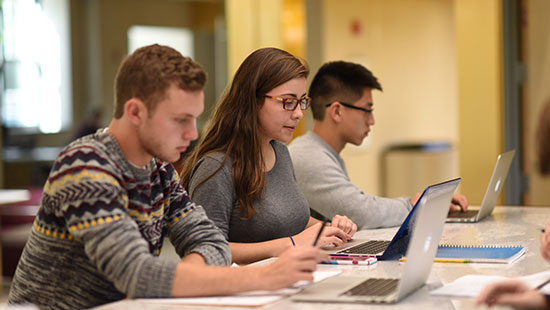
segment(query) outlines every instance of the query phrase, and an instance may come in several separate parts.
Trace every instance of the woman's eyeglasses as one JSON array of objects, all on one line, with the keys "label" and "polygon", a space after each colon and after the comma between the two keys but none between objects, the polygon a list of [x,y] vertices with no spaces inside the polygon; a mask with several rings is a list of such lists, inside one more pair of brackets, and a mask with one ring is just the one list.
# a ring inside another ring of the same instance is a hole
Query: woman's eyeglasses
[{"label": "woman's eyeglasses", "polygon": [[301,110],[305,110],[309,108],[311,102],[311,98],[306,96],[299,99],[297,98],[283,98],[275,96],[265,95],[266,98],[272,99],[282,103],[284,111],[285,110],[290,111],[294,111],[298,105],[299,104]]}]

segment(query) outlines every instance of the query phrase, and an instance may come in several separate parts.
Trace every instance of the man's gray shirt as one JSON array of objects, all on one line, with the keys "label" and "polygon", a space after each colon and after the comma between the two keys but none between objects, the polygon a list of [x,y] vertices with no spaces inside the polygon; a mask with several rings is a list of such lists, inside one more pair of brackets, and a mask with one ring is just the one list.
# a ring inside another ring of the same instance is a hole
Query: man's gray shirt
[{"label": "man's gray shirt", "polygon": [[295,139],[288,147],[290,152],[298,185],[308,201],[310,208],[329,219],[338,214],[347,216],[356,223],[359,229],[368,229],[395,226],[400,225],[407,215],[412,207],[408,198],[384,198],[366,194],[350,181],[343,159],[323,139],[313,132],[309,132]]}]

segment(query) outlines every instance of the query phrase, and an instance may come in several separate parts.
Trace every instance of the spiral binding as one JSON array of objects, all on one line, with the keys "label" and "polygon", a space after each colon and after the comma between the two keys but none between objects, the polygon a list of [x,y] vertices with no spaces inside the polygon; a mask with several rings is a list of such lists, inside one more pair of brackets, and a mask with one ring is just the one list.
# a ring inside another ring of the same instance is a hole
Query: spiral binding
[{"label": "spiral binding", "polygon": [[449,248],[449,247],[462,248],[516,248],[523,247],[520,245],[514,245],[510,246],[504,245],[460,245],[446,244],[442,244],[438,246],[440,247],[444,247]]}]

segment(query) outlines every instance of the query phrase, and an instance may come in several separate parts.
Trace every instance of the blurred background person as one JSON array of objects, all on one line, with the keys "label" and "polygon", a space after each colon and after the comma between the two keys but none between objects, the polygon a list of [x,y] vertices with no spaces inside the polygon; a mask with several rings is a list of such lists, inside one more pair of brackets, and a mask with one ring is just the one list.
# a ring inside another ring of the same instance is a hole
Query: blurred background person
[{"label": "blurred background person", "polygon": [[[515,309],[550,309],[550,296],[530,287],[520,280],[512,279],[491,284],[484,288],[476,300],[476,304],[486,304],[490,306],[497,305],[509,306]],[[539,172],[544,175],[550,175],[550,98],[542,108],[540,116],[536,135],[537,157]],[[550,221],[548,221],[544,231],[540,238],[540,251],[543,258],[550,262]]]}]

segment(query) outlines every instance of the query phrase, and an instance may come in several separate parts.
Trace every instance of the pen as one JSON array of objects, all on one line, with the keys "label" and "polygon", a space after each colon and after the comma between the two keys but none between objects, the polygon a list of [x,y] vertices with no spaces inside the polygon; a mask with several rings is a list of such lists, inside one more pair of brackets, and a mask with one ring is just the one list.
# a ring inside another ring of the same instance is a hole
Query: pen
[{"label": "pen", "polygon": [[291,241],[293,246],[295,247],[296,245],[294,240],[292,236],[293,235],[289,235],[289,237]]},{"label": "pen", "polygon": [[550,283],[550,279],[549,279],[544,282],[540,284],[535,287],[535,290],[538,290],[542,288],[547,284]]},{"label": "pen", "polygon": [[471,263],[472,261],[468,259],[448,259],[438,258],[434,258],[434,262],[451,263]]},{"label": "pen", "polygon": [[347,258],[359,258],[357,259],[370,258],[374,257],[376,256],[369,255],[351,254],[329,254],[330,257],[334,257],[336,259],[340,258],[338,257]]},{"label": "pen", "polygon": [[371,265],[375,263],[376,262],[375,258],[374,260],[366,260],[362,261],[354,260],[325,260],[321,261],[321,264],[343,265]]},{"label": "pen", "polygon": [[318,241],[325,226],[327,222],[328,221],[323,221],[323,222],[319,231],[313,243],[314,248],[316,246]]}]

